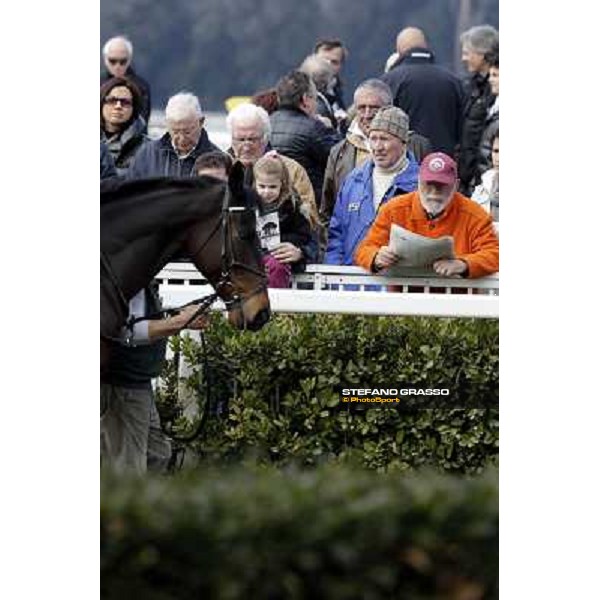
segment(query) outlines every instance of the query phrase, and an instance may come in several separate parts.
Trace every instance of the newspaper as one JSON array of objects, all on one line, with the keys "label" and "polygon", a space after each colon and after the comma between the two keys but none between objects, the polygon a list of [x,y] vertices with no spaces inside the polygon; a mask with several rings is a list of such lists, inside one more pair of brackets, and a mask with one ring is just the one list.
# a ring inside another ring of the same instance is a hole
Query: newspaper
[{"label": "newspaper", "polygon": [[402,258],[385,272],[390,275],[404,275],[416,273],[433,273],[432,264],[439,259],[454,259],[454,241],[452,236],[444,236],[437,238],[429,238],[410,231],[396,224],[392,224],[391,228],[389,245],[393,251]]},{"label": "newspaper", "polygon": [[261,246],[263,250],[270,251],[279,246],[281,242],[280,229],[280,224],[278,212],[276,210],[262,215],[257,210],[256,219],[256,223],[257,233]]}]

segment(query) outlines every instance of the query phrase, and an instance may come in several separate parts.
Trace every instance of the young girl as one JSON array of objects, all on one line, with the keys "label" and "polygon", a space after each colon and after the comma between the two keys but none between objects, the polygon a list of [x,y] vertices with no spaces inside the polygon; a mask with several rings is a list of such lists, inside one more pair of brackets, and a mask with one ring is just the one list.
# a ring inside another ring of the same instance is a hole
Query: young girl
[{"label": "young girl", "polygon": [[260,205],[257,216],[257,232],[264,254],[263,261],[268,274],[269,287],[280,288],[290,287],[292,268],[299,271],[305,264],[305,247],[311,242],[311,229],[309,223],[300,210],[300,202],[291,186],[288,170],[279,156],[271,154],[262,157],[254,164],[254,187],[260,198]]}]

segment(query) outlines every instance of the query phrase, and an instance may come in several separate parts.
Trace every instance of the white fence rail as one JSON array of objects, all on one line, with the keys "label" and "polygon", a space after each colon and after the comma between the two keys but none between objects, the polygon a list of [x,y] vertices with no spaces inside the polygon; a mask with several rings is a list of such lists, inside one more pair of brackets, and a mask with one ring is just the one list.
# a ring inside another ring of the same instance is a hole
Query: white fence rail
[{"label": "white fence rail", "polygon": [[[329,265],[309,265],[305,273],[294,276],[292,289],[269,289],[269,295],[273,312],[424,316],[499,318],[499,275],[472,280],[413,275],[409,277],[387,277],[370,274],[359,267],[348,267]],[[175,306],[183,304],[205,294],[212,293],[213,289],[191,263],[169,263],[157,277],[160,282],[160,292],[165,306]],[[395,286],[395,291],[364,291],[366,285]],[[222,303],[215,303],[215,309],[224,310]],[[349,285],[356,286],[352,291],[342,288]],[[334,285],[341,289],[330,289]]]}]

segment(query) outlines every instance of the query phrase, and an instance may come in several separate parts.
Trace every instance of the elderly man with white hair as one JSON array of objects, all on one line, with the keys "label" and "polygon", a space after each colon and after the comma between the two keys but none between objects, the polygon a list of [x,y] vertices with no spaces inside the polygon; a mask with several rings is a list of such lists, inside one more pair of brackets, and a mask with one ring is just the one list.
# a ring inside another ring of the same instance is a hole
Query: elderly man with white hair
[{"label": "elderly man with white hair", "polygon": [[[253,182],[253,172],[252,167],[256,161],[269,151],[273,151],[270,145],[271,126],[268,113],[261,107],[250,103],[239,104],[227,116],[227,126],[232,138],[232,143],[229,152],[233,157],[241,161],[245,168],[247,185],[251,186]],[[314,191],[306,170],[296,161],[286,156],[280,155],[289,173],[292,186],[298,194],[302,203],[301,210],[310,223],[312,228],[316,230],[318,219]]]},{"label": "elderly man with white hair", "polygon": [[138,75],[132,67],[133,47],[132,43],[125,36],[117,36],[109,39],[104,45],[103,51],[104,64],[106,69],[101,77],[101,84],[113,77],[125,77],[133,81],[140,91],[142,96],[142,104],[140,113],[146,124],[146,129],[149,122],[151,110],[151,95],[149,83]]},{"label": "elderly man with white hair", "polygon": [[180,92],[169,99],[165,111],[167,131],[161,138],[146,143],[137,153],[126,176],[131,179],[150,177],[168,176],[185,177],[193,176],[193,168],[196,160],[201,154],[220,150],[209,139],[207,134],[203,127],[205,119],[199,100],[195,95],[187,92]]}]

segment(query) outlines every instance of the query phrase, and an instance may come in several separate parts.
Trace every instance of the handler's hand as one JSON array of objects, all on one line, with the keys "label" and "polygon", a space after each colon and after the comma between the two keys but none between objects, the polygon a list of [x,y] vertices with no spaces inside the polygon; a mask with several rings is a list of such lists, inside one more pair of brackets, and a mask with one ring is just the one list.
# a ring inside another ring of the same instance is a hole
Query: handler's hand
[{"label": "handler's hand", "polygon": [[448,277],[456,275],[462,275],[467,271],[468,267],[467,263],[465,261],[458,259],[441,259],[433,263],[433,270],[439,275]]},{"label": "handler's hand", "polygon": [[392,265],[401,258],[394,252],[393,252],[389,246],[382,246],[379,250],[374,259],[374,264],[377,269],[383,269],[388,267]]},{"label": "handler's hand", "polygon": [[[178,314],[171,317],[173,326],[180,329],[194,314],[198,307],[197,305],[190,305],[181,310]],[[186,329],[197,330],[204,329],[208,323],[208,315],[200,315],[187,325]]]},{"label": "handler's hand", "polygon": [[296,246],[289,242],[284,242],[271,251],[272,256],[278,260],[282,263],[292,263],[297,262],[302,259],[302,251]]}]

